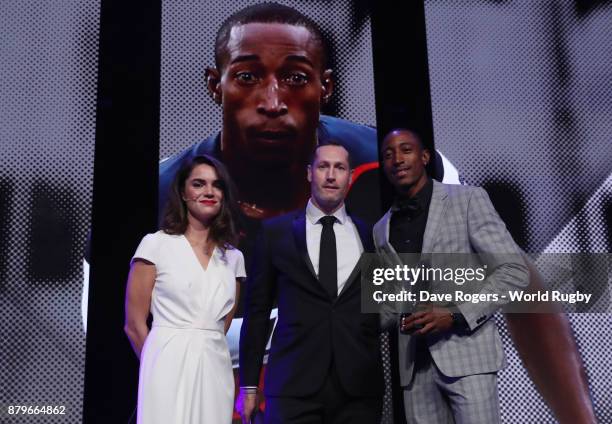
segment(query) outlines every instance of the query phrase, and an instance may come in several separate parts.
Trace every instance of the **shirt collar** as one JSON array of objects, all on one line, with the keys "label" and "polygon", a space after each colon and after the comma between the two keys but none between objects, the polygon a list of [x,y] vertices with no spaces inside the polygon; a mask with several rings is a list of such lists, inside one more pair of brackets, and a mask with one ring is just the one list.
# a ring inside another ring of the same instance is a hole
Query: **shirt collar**
[{"label": "shirt collar", "polygon": [[[308,202],[306,209],[306,216],[313,225],[318,223],[320,219],[327,215],[312,203],[312,197]],[[343,203],[341,207],[331,215],[336,218],[340,224],[344,224],[347,218],[346,205]]]}]

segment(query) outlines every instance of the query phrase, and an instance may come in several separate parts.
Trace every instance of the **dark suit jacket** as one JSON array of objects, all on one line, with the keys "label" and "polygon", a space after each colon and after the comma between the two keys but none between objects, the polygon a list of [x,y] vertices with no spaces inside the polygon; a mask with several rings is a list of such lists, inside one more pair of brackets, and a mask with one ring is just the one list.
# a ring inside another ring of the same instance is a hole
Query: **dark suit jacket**
[{"label": "dark suit jacket", "polygon": [[[264,384],[266,396],[300,397],[312,395],[321,389],[333,363],[344,389],[353,396],[383,396],[383,381],[379,339],[379,322],[376,314],[362,314],[361,309],[359,264],[355,268],[338,297],[332,301],[315,274],[307,252],[305,210],[300,210],[264,222],[257,243],[254,260],[246,285],[245,314],[240,336],[240,386],[255,386],[258,382],[269,329],[269,317],[275,298],[278,304],[278,321],[272,340]],[[351,217],[357,228],[365,251],[373,251],[371,229],[355,217]]]}]

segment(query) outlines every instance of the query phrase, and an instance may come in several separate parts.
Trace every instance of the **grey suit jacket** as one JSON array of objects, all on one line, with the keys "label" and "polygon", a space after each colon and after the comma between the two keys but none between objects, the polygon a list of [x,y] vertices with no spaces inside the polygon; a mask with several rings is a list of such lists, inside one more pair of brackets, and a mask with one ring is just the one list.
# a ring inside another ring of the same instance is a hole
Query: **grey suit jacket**
[{"label": "grey suit jacket", "polygon": [[[479,253],[493,259],[494,266],[488,268],[488,274],[481,292],[501,294],[513,289],[522,289],[528,285],[528,270],[521,256],[520,248],[516,245],[483,189],[476,187],[442,184],[435,181],[423,240],[422,253]],[[483,302],[479,303],[464,303],[456,305],[467,321],[470,331],[458,332],[453,330],[443,333],[427,335],[426,340],[433,360],[443,374],[450,377],[457,377],[498,371],[505,366],[505,358],[500,337],[492,317],[502,302]],[[390,209],[376,224],[373,231],[375,247],[385,264],[401,264],[401,260],[389,241],[389,229],[391,214]],[[412,377],[415,349],[415,336],[399,333],[399,355],[400,377],[402,386],[408,385]],[[395,310],[383,309],[381,313],[382,327],[397,326],[399,315]]]}]

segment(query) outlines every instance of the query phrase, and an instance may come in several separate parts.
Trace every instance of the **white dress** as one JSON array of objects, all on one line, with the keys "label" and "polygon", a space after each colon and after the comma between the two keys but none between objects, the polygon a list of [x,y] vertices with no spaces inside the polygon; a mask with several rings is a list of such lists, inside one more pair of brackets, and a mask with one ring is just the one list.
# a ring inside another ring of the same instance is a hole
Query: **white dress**
[{"label": "white dress", "polygon": [[245,276],[243,255],[238,249],[227,249],[224,254],[218,247],[214,250],[206,270],[201,265],[187,239],[182,235],[170,235],[160,232],[145,235],[133,258],[142,258],[155,264],[157,273],[151,301],[152,328],[146,339],[141,355],[138,397],[138,424],[231,424],[234,398],[234,381],[230,356],[224,332],[224,318],[234,305],[236,279]]}]

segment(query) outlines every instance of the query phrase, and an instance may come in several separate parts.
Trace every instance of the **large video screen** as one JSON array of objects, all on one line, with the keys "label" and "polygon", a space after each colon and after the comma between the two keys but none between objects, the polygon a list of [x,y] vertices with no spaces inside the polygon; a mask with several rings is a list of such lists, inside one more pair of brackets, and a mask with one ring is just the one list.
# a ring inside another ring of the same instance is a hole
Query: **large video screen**
[{"label": "large video screen", "polygon": [[[521,248],[530,254],[573,253],[604,253],[612,251],[611,223],[612,153],[610,146],[612,135],[610,75],[612,71],[610,35],[611,6],[605,2],[563,1],[552,2],[432,1],[425,3],[433,118],[436,146],[457,168],[467,183],[484,187]],[[612,345],[606,341],[612,336],[611,314],[605,313],[572,313],[569,317],[588,377],[596,413],[601,422],[612,422],[612,403],[609,396],[611,369],[605,364],[612,353]],[[502,416],[505,422],[528,422],[551,423],[556,422],[531,382],[511,341],[504,320],[498,320],[509,362],[499,379]],[[602,287],[603,303],[609,305],[610,281]]]},{"label": "large video screen", "polygon": [[[72,423],[81,421],[82,414],[85,356],[85,335],[81,309],[86,241],[90,226],[95,138],[97,72],[100,2],[96,0],[49,2],[34,1],[22,2],[9,1],[0,3],[0,145],[0,297],[2,344],[0,358],[0,421],[4,423],[20,422]],[[36,415],[27,415],[28,407],[39,409]]]}]

